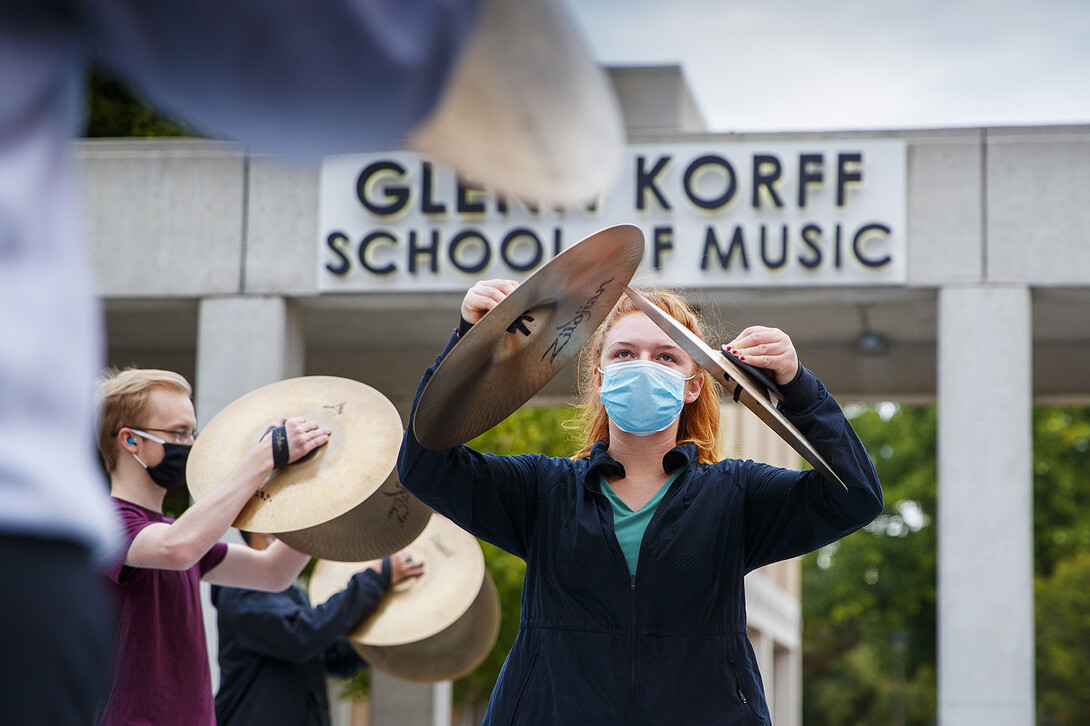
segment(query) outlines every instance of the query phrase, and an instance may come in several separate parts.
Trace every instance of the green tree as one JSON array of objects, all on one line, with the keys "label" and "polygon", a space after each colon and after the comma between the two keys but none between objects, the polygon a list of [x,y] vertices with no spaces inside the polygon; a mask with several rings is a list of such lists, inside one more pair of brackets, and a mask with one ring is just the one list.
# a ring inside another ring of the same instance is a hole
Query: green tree
[{"label": "green tree", "polygon": [[936,487],[936,451],[937,415],[934,407],[906,407],[888,403],[873,407],[850,406],[845,409],[876,465],[886,499],[885,511],[868,527],[803,559],[803,710],[806,726],[831,726],[899,723],[924,726],[934,717],[936,698],[935,667]]},{"label": "green tree", "polygon": [[1090,627],[1089,597],[1090,589],[1090,552],[1079,552],[1057,563],[1049,577],[1038,577],[1036,584],[1037,636],[1037,700],[1040,725],[1071,726],[1085,723],[1090,710]]},{"label": "green tree", "polygon": [[[851,420],[874,458],[886,496],[886,510],[874,524],[832,546],[807,556],[803,562],[804,664],[804,720],[807,726],[899,723],[893,716],[902,706],[906,724],[928,724],[934,717],[936,700],[935,605],[936,546],[934,520],[936,509],[936,409],[886,405],[875,407],[848,407]],[[1090,699],[1084,674],[1090,669],[1090,563],[1090,418],[1090,407],[1040,407],[1033,411],[1034,514],[1037,644],[1037,698],[1040,723],[1068,726],[1090,712]]]},{"label": "green tree", "polygon": [[1090,408],[1080,407],[1037,408],[1034,413],[1034,501],[1037,706],[1040,724],[1063,726],[1085,723],[1090,707],[1090,638],[1090,485]]},{"label": "green tree", "polygon": [[166,115],[155,109],[127,84],[100,70],[93,70],[89,76],[84,137],[93,138],[126,137],[160,137],[195,136],[194,132],[184,123],[172,120]]},{"label": "green tree", "polygon": [[1034,503],[1035,571],[1039,577],[1050,577],[1057,563],[1079,552],[1090,551],[1090,442],[1090,408],[1076,407],[1050,407],[1034,409]]}]

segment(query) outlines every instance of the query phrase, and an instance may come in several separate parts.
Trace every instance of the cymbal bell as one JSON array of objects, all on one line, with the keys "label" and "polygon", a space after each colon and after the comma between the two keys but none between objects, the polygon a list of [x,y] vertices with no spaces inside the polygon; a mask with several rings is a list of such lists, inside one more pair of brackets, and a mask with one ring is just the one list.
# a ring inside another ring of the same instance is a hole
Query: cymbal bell
[{"label": "cymbal bell", "polygon": [[427,384],[418,403],[414,421],[414,433],[423,446],[434,449],[450,448],[464,443],[495,426],[529,400],[575,356],[611,310],[638,267],[643,254],[644,238],[641,229],[632,225],[616,225],[593,234],[553,258],[480,319],[449,352]]},{"label": "cymbal bell", "polygon": [[[413,543],[406,548],[413,558],[425,563],[423,575],[402,581],[390,590],[373,613],[347,635],[352,644],[371,665],[405,680],[436,681],[459,677],[475,668],[491,650],[498,634],[500,615],[498,594],[484,564],[483,554],[475,538],[444,517],[436,514]],[[379,562],[334,562],[318,560],[308,585],[312,602],[317,605],[345,587],[353,575],[369,567],[378,568]]]},{"label": "cymbal bell", "polygon": [[198,500],[212,492],[260,439],[275,416],[304,416],[333,430],[329,442],[295,463],[274,471],[236,518],[234,526],[247,531],[277,533],[297,531],[322,524],[351,511],[380,488],[393,470],[403,429],[401,419],[392,403],[376,389],[349,379],[327,376],[311,376],[288,379],[259,388],[228,405],[207,424],[193,447],[187,465],[187,480],[191,494]]},{"label": "cymbal bell", "polygon": [[741,403],[752,412],[826,478],[847,490],[846,486],[823,457],[785,415],[778,408],[769,387],[755,375],[738,364],[720,351],[713,350],[698,336],[646,298],[626,286],[625,292],[634,303],[691,357]]}]

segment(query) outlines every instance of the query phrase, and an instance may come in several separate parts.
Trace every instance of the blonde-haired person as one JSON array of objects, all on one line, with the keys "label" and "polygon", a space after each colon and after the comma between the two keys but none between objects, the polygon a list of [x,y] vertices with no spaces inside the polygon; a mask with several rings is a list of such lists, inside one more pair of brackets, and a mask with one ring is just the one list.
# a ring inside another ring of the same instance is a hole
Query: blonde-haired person
[{"label": "blonde-haired person", "polygon": [[[748,327],[727,346],[739,359],[769,371],[784,394],[783,410],[845,481],[848,492],[813,471],[791,471],[747,460],[717,460],[718,396],[707,375],[648,317],[623,297],[583,351],[582,386],[586,445],[570,460],[537,455],[495,456],[463,447],[428,451],[415,439],[411,417],[399,459],[399,479],[416,496],[472,533],[527,561],[519,633],[493,692],[484,724],[619,724],[637,726],[770,723],[755,655],[746,635],[744,576],[751,570],[819,548],[865,525],[883,510],[883,493],[868,455],[833,398],[799,360],[789,337],[777,328]],[[467,328],[509,294],[518,283],[496,280],[478,282],[465,296],[461,310],[463,321],[439,361]],[[695,313],[676,295],[658,292],[650,298],[692,331],[703,334]],[[417,397],[433,374],[435,366],[425,373]]]},{"label": "blonde-haired person", "polygon": [[290,586],[310,558],[279,542],[263,551],[218,542],[276,465],[287,465],[327,442],[332,431],[302,417],[271,421],[271,435],[252,447],[222,483],[173,521],[161,512],[167,490],[185,486],[186,459],[196,436],[196,421],[189,382],[174,372],[146,369],[107,372],[98,385],[98,444],[109,474],[112,500],[122,523],[123,547],[106,573],[115,584],[119,608],[113,685],[101,716],[101,724],[174,723],[215,726],[215,714],[199,594],[199,581],[277,592]]}]

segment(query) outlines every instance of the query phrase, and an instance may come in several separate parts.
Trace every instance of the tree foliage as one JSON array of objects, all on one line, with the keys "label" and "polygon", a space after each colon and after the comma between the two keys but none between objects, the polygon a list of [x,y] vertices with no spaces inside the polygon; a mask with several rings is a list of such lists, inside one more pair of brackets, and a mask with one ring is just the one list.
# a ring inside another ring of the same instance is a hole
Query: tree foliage
[{"label": "tree foliage", "polygon": [[[836,544],[803,558],[804,659],[804,722],[808,725],[933,724],[937,702],[936,663],[936,411],[934,407],[885,406],[848,408],[852,422],[874,459],[886,494],[886,509],[874,524]],[[1090,616],[1090,415],[1087,407],[1038,408],[1033,412],[1035,574],[1037,645],[1036,685],[1039,724],[1065,726],[1084,722],[1090,707]]]},{"label": "tree foliage", "polygon": [[1037,637],[1037,679],[1039,722],[1043,726],[1073,726],[1086,723],[1090,710],[1090,631],[1090,611],[1088,607],[1090,588],[1090,552],[1078,552],[1058,562],[1049,576],[1036,578]]},{"label": "tree foliage", "polygon": [[807,726],[828,726],[900,723],[923,726],[930,723],[936,704],[935,655],[936,497],[935,493],[937,419],[934,407],[907,407],[887,403],[877,407],[847,407],[847,411],[866,448],[871,453],[885,492],[886,509],[870,526],[803,559],[803,719]]},{"label": "tree foliage", "polygon": [[93,70],[89,77],[86,110],[86,120],[84,136],[90,138],[132,137],[182,137],[195,135],[189,127],[181,122],[173,120],[154,108],[127,84],[100,70]]},{"label": "tree foliage", "polygon": [[1043,726],[1069,726],[1086,723],[1090,708],[1090,595],[1090,418],[1089,408],[1041,408],[1034,412],[1034,504],[1036,639],[1036,681],[1038,721]]},{"label": "tree foliage", "polygon": [[1090,438],[1090,409],[1073,407],[1038,408],[1034,413],[1034,499],[1035,573],[1041,577],[1050,577],[1058,563],[1080,552],[1090,551]]}]

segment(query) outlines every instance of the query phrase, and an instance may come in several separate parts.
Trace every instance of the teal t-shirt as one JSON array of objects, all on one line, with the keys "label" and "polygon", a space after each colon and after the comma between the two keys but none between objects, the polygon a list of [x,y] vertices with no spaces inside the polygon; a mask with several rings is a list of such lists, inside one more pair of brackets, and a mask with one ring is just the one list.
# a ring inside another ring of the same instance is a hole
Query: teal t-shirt
[{"label": "teal t-shirt", "polygon": [[635,576],[642,539],[649,522],[668,488],[681,472],[680,469],[672,473],[652,498],[637,511],[632,511],[611,488],[604,475],[600,474],[601,489],[611,504],[614,517],[614,528],[617,539],[628,565],[631,576]]}]

